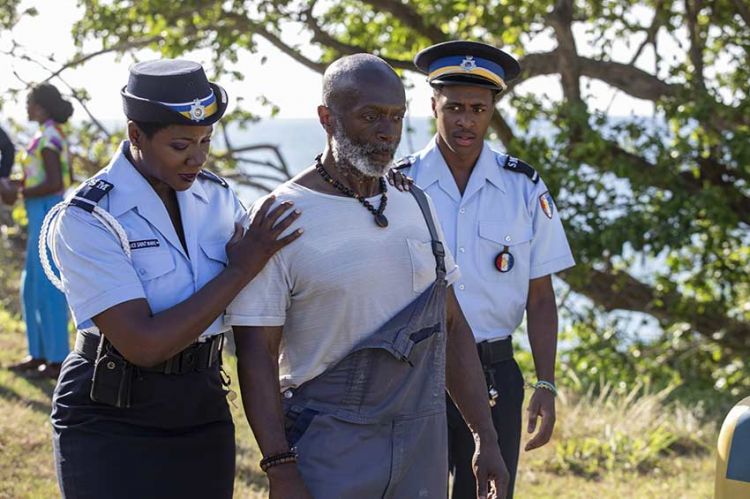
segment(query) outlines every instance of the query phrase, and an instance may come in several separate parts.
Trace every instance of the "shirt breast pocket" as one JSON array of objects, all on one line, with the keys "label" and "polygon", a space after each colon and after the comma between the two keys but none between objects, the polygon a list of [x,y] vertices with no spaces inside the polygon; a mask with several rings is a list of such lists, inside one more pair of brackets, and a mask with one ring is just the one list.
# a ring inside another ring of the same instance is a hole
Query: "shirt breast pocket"
[{"label": "shirt breast pocket", "polygon": [[228,259],[226,251],[226,241],[210,241],[208,242],[200,242],[201,250],[205,258],[205,272],[201,270],[201,280],[204,284],[220,273],[228,264]]},{"label": "shirt breast pocket", "polygon": [[[533,229],[531,223],[499,220],[479,220],[478,257],[482,260],[478,267],[488,269],[480,273],[487,279],[493,281],[512,280],[518,282],[527,282],[530,268],[531,242],[533,235]],[[497,259],[501,252],[508,252],[511,257],[505,257],[504,262],[500,262],[500,266],[508,270],[501,272],[498,268]]]},{"label": "shirt breast pocket", "polygon": [[425,290],[436,278],[436,265],[435,258],[432,252],[430,240],[426,242],[414,239],[407,238],[407,242],[412,266],[412,271],[413,291],[419,293]]},{"label": "shirt breast pocket", "polygon": [[131,251],[133,266],[142,282],[152,282],[156,279],[167,275],[175,269],[175,263],[173,257],[167,249],[139,249]]}]

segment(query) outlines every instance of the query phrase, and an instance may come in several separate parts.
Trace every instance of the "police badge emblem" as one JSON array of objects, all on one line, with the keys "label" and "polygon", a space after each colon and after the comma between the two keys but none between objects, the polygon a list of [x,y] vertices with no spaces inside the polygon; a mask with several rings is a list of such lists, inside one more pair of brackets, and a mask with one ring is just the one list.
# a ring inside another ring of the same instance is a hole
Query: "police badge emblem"
[{"label": "police badge emblem", "polygon": [[189,113],[192,121],[201,121],[205,116],[206,109],[204,105],[200,101],[199,99],[195,99],[190,108]]},{"label": "police badge emblem", "polygon": [[545,215],[550,219],[552,219],[554,208],[553,200],[548,190],[539,197],[540,206]]},{"label": "police badge emblem", "polygon": [[502,252],[497,255],[495,259],[495,266],[498,271],[502,273],[506,273],[513,269],[514,263],[514,259],[513,255],[509,251],[508,246],[505,246]]},{"label": "police badge emblem", "polygon": [[465,57],[461,63],[460,62],[460,67],[464,70],[468,72],[472,71],[472,70],[476,69],[477,66],[473,56],[465,56]]}]

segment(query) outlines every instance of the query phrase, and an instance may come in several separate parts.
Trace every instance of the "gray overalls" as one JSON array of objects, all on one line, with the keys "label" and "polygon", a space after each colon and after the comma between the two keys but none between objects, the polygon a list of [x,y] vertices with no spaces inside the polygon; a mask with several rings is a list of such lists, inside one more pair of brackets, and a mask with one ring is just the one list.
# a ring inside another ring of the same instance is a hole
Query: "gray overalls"
[{"label": "gray overalls", "polygon": [[286,433],[289,444],[298,448],[299,468],[306,484],[316,499],[436,498],[443,499],[447,496],[448,469],[445,400],[445,298],[446,288],[444,254],[424,193],[412,186],[412,191],[428,224],[437,265],[435,282],[415,300],[328,370],[297,388],[285,391],[283,401],[286,414]]}]

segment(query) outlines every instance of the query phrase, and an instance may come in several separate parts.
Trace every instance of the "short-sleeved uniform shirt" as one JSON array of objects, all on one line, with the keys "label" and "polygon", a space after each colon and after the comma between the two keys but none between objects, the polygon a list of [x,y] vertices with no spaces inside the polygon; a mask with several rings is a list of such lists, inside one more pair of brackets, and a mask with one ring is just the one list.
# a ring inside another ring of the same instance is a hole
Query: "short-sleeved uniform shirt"
[{"label": "short-sleeved uniform shirt", "polygon": [[[75,206],[67,206],[50,235],[50,244],[60,271],[66,297],[78,329],[96,329],[90,318],[120,303],[145,297],[153,313],[158,313],[187,299],[215,277],[225,268],[227,259],[225,246],[234,233],[234,224],[244,219],[246,213],[233,191],[220,183],[199,176],[189,189],[177,192],[187,251],[183,247],[163,203],[146,179],[136,170],[124,152],[130,145],[125,141],[109,165],[93,177],[113,184],[113,188],[97,205],[107,211],[122,225],[129,241],[133,261],[128,259],[119,239],[89,212]],[[228,329],[223,324],[223,316],[219,316],[203,333],[203,337],[213,335]]]},{"label": "short-sleeved uniform shirt", "polygon": [[[290,181],[274,190],[278,202],[290,200],[302,214],[293,227],[302,227],[305,231],[299,239],[279,251],[228,307],[225,319],[230,326],[283,326],[279,364],[281,389],[293,388],[313,378],[344,357],[362,340],[373,333],[426,290],[436,280],[436,262],[431,249],[431,238],[421,210],[411,194],[390,189],[385,214],[390,222],[387,228],[377,227],[371,214],[356,199],[317,192]],[[460,275],[451,255],[446,254],[447,282],[452,283]],[[380,195],[368,199],[376,207],[380,201]],[[263,200],[259,200],[251,210],[252,215]]]},{"label": "short-sleeved uniform shirt", "polygon": [[50,149],[59,153],[63,186],[63,190],[70,186],[71,182],[70,160],[67,140],[60,126],[51,120],[47,120],[42,126],[22,155],[20,162],[23,168],[24,186],[28,188],[39,185],[46,179],[46,172],[42,155],[43,149]]},{"label": "short-sleeved uniform shirt", "polygon": [[[437,144],[436,136],[427,147],[412,157],[412,166],[404,171],[432,197],[448,245],[461,269],[461,277],[454,286],[458,300],[477,341],[501,339],[510,335],[522,322],[526,306],[530,280],[552,274],[570,267],[575,264],[557,209],[547,188],[540,178],[536,184],[525,174],[504,168],[507,156],[491,149],[486,141],[462,196]],[[508,272],[500,272],[496,266],[497,256],[505,250],[512,255],[513,263]]]}]

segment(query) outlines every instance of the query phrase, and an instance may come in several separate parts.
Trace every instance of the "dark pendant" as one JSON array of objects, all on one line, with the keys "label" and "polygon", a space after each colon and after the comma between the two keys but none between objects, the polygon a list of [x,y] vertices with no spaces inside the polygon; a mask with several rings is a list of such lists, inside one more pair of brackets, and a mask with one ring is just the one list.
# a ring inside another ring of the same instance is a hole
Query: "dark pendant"
[{"label": "dark pendant", "polygon": [[500,253],[499,253],[495,259],[495,266],[498,271],[502,273],[507,273],[513,268],[514,264],[514,258],[512,254],[508,251],[507,247]]},{"label": "dark pendant", "polygon": [[381,214],[377,214],[374,216],[375,222],[379,227],[383,228],[387,227],[389,223],[388,220],[385,215]]}]

